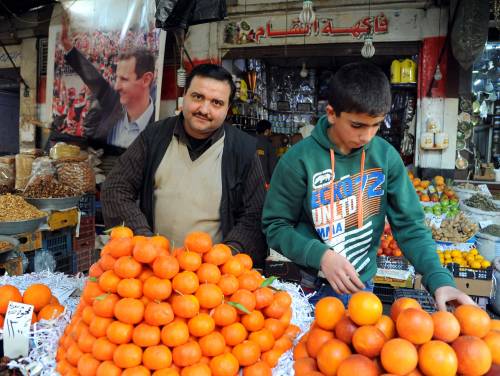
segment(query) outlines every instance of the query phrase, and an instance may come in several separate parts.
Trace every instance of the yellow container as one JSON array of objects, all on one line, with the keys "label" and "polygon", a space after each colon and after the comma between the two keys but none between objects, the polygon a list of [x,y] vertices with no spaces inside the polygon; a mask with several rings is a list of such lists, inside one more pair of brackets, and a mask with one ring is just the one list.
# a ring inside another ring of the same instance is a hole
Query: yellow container
[{"label": "yellow container", "polygon": [[48,224],[51,231],[60,230],[58,229],[69,227],[74,227],[78,222],[78,210],[75,208],[70,210],[62,211],[52,211],[48,219]]},{"label": "yellow container", "polygon": [[400,83],[401,81],[401,62],[397,59],[392,61],[391,65],[390,74],[390,82],[394,84]]},{"label": "yellow container", "polygon": [[405,59],[401,64],[401,83],[416,83],[416,64],[413,60],[409,59]]}]

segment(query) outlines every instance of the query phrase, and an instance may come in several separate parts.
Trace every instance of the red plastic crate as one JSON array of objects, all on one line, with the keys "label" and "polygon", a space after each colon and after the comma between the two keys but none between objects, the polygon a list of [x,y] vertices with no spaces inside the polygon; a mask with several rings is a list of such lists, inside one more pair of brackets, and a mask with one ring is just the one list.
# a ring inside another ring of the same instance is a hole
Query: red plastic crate
[{"label": "red plastic crate", "polygon": [[82,272],[88,270],[92,263],[92,256],[94,251],[95,245],[95,238],[74,238],[74,251],[76,255],[76,265],[77,269],[76,272]]}]

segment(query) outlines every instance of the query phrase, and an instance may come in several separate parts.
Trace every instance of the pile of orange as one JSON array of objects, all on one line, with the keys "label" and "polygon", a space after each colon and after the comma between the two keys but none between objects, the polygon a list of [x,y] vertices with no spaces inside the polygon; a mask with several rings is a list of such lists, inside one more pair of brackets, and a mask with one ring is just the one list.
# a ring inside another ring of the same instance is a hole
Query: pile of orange
[{"label": "pile of orange", "polygon": [[32,319],[32,324],[43,319],[48,320],[54,319],[64,312],[64,307],[59,302],[56,297],[52,295],[50,288],[44,284],[32,284],[21,294],[17,287],[10,285],[6,285],[0,286],[0,328],[3,328],[4,316],[7,311],[8,305],[10,301],[34,305],[34,309]]},{"label": "pile of orange", "polygon": [[467,305],[460,306],[453,312],[437,312],[430,314],[422,309],[417,300],[408,297],[397,299],[392,305],[390,315],[383,315],[382,304],[377,296],[372,293],[363,291],[352,295],[346,310],[340,300],[334,297],[327,297],[320,300],[315,307],[315,319],[309,332],[304,335],[294,349],[294,368],[296,376],[334,375],[341,376],[361,375],[366,376],[388,375],[423,376],[485,375],[493,365],[500,365],[500,320],[491,320],[486,312],[477,306]]},{"label": "pile of orange", "polygon": [[112,229],[109,241],[103,249],[99,261],[92,266],[80,302],[70,323],[62,336],[56,356],[58,372],[63,375],[134,376],[149,375],[216,376],[237,375],[242,368],[244,376],[262,376],[269,375],[283,353],[292,348],[294,339],[299,333],[299,328],[291,323],[292,313],[290,294],[265,286],[270,282],[253,268],[252,258],[245,254],[232,255],[231,249],[222,243],[213,245],[209,234],[198,232],[188,233],[183,247],[171,251],[168,239],[161,236],[150,237],[136,236],[126,226]]}]

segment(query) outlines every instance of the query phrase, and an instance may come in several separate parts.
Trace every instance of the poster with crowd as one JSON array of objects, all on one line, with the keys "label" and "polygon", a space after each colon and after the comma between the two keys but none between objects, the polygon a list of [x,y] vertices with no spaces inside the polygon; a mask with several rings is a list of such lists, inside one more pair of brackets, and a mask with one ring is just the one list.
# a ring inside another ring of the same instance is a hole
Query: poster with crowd
[{"label": "poster with crowd", "polygon": [[49,33],[49,40],[47,74],[47,102],[51,107],[51,130],[57,134],[79,137],[104,144],[127,148],[144,128],[151,122],[158,120],[164,48],[165,32],[155,28],[155,0],[64,0],[54,14]]}]

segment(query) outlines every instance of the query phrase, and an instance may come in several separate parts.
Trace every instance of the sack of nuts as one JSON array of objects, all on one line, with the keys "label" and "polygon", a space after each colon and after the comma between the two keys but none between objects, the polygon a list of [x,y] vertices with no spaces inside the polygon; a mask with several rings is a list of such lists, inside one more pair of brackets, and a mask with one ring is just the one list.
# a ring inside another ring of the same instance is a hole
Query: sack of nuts
[{"label": "sack of nuts", "polygon": [[83,193],[95,193],[95,185],[96,185],[94,172],[87,160],[82,161],[77,159],[63,159],[56,162],[56,169],[59,182]]}]

